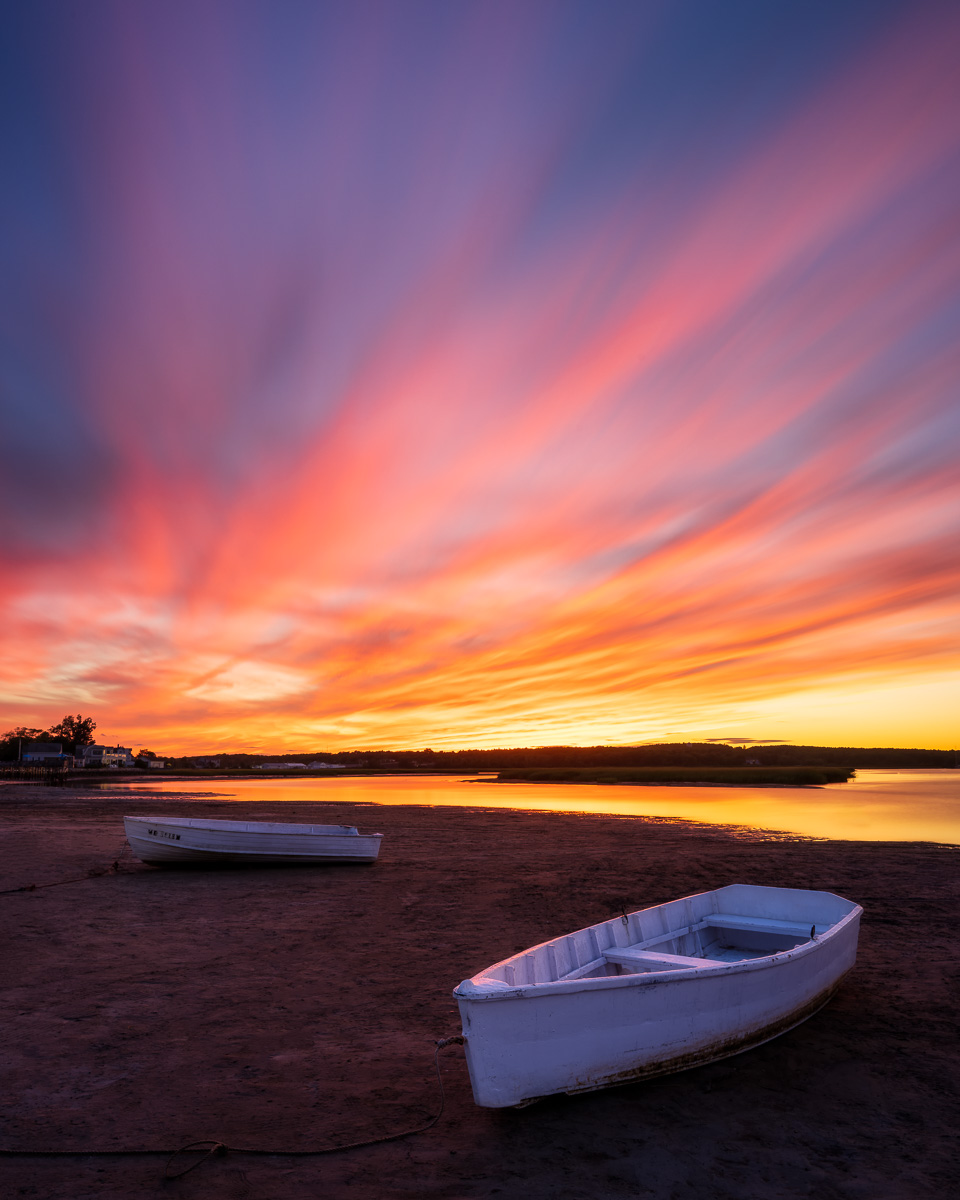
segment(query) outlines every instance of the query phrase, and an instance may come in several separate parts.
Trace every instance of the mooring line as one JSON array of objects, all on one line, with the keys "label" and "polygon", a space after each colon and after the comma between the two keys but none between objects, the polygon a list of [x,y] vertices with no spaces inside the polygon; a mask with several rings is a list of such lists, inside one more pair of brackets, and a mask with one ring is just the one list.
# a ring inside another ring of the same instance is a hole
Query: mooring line
[{"label": "mooring line", "polygon": [[[463,1045],[464,1039],[460,1034],[438,1040],[435,1044],[434,1064],[440,1097],[440,1102],[436,1113],[423,1124],[409,1129],[368,1139],[319,1148],[303,1149],[287,1149],[265,1148],[232,1145],[217,1139],[200,1139],[177,1148],[99,1149],[82,1149],[64,1150],[0,1148],[0,1157],[124,1157],[158,1155],[168,1156],[163,1178],[170,1179],[181,1178],[212,1156],[231,1152],[248,1155],[282,1157],[309,1157],[343,1152],[391,1142],[428,1131],[438,1123],[444,1111],[445,1097],[439,1060],[440,1050],[452,1045]],[[199,1155],[196,1159],[180,1169],[172,1170],[175,1161],[182,1155]]]},{"label": "mooring line", "polygon": [[110,875],[120,874],[124,857],[130,847],[125,838],[114,861],[107,867],[90,869],[85,876],[77,877],[41,884],[33,883],[14,888],[0,890],[0,895],[10,895],[18,893],[31,892],[43,889],[81,882]]}]

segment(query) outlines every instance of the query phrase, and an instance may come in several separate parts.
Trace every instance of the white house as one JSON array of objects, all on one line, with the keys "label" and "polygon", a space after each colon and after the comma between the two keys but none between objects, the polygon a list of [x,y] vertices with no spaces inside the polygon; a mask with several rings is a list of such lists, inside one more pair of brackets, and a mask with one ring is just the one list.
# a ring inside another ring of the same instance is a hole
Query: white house
[{"label": "white house", "polygon": [[134,761],[131,748],[126,748],[118,745],[111,747],[100,745],[91,745],[80,748],[78,756],[80,765],[84,768],[98,766],[116,768],[123,766],[134,766]]}]

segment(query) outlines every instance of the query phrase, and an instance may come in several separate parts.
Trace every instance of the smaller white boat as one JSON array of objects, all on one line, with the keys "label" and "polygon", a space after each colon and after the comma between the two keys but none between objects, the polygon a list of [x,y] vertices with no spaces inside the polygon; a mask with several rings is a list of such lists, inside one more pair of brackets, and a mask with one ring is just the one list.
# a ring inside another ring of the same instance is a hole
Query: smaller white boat
[{"label": "smaller white boat", "polygon": [[576,1093],[644,1079],[701,1065],[754,1047],[797,1025],[827,1003],[855,961],[861,907],[832,893],[747,885],[732,885],[617,917],[532,947],[463,981],[454,991],[462,1018],[466,1057],[476,1104],[488,1107],[517,1106],[557,1092]]},{"label": "smaller white boat", "polygon": [[382,837],[380,833],[361,835],[356,827],[341,825],[314,825],[271,822],[218,820],[206,818],[139,816],[124,816],[126,837],[134,853],[145,863],[159,865],[192,863],[270,865],[334,862],[373,862],[378,858]]}]

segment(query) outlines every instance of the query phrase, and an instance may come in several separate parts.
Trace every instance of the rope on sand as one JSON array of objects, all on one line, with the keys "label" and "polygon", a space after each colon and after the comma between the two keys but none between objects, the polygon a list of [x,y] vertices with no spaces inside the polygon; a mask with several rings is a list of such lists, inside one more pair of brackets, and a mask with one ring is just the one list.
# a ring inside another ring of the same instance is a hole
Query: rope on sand
[{"label": "rope on sand", "polygon": [[[364,1140],[305,1150],[277,1149],[229,1145],[216,1139],[201,1139],[175,1149],[167,1148],[120,1149],[30,1150],[0,1148],[0,1157],[121,1157],[152,1155],[168,1156],[163,1178],[174,1179],[182,1177],[212,1156],[230,1152],[249,1155],[289,1157],[320,1156],[392,1142],[427,1131],[437,1124],[444,1111],[445,1097],[439,1061],[440,1050],[452,1045],[463,1045],[464,1038],[458,1035],[438,1040],[435,1045],[434,1064],[441,1101],[436,1113],[424,1124],[398,1132]],[[173,1169],[175,1162],[182,1156],[193,1156],[193,1161]]]},{"label": "rope on sand", "polygon": [[86,875],[42,884],[33,883],[15,888],[0,890],[0,895],[7,895],[28,892],[80,882],[84,882],[90,879],[97,878],[120,873],[122,861],[129,847],[125,839],[115,860],[107,867],[101,868],[91,868]]}]

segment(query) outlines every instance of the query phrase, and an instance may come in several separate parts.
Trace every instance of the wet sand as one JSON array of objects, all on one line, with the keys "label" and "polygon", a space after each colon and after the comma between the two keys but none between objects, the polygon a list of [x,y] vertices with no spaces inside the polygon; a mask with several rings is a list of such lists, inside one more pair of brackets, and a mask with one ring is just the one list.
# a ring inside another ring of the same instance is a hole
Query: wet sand
[{"label": "wet sand", "polygon": [[[750,840],[715,827],[649,819],[490,810],[309,803],[243,804],[4,786],[0,789],[1,889],[81,877],[81,882],[0,896],[4,936],[3,1147],[75,1150],[178,1146],[202,1137],[267,1148],[308,1149],[396,1132],[425,1121],[438,1107],[432,1044],[460,1030],[451,990],[461,979],[516,950],[617,913],[736,881],[833,890],[865,906],[858,965],[832,1004],[805,1024],[763,1047],[717,1064],[651,1082],[499,1112],[474,1107],[461,1048],[441,1052],[447,1111],[432,1130],[398,1142],[318,1158],[218,1156],[177,1181],[162,1181],[165,1158],[0,1158],[0,1194],[38,1199],[153,1196],[265,1200],[516,1197],[604,1200],[608,1197],[720,1198],[801,1197],[895,1200],[960,1195],[957,1006],[960,973],[960,850],[926,844]],[[119,872],[97,875],[122,853],[124,811],[235,817],[350,823],[386,834],[379,862],[373,866],[162,872],[123,856]]]}]

